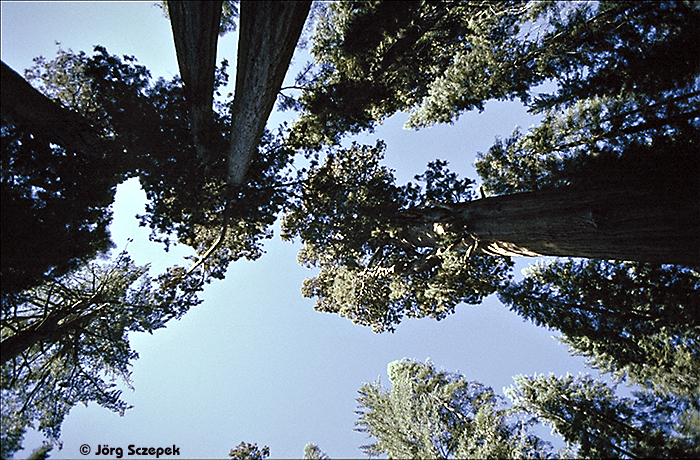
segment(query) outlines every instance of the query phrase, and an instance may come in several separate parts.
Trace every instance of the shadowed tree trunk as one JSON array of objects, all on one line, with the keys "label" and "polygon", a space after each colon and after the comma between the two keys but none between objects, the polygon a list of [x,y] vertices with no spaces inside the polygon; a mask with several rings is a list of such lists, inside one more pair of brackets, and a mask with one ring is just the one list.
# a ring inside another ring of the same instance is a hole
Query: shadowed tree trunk
[{"label": "shadowed tree trunk", "polygon": [[643,178],[615,183],[602,183],[595,187],[572,186],[486,198],[481,200],[407,211],[408,222],[421,223],[414,226],[415,240],[423,239],[422,245],[427,247],[436,246],[436,233],[451,232],[463,236],[465,243],[477,252],[511,256],[552,256],[623,260],[700,266],[700,170],[697,157],[691,156],[677,165],[675,174],[667,176],[667,171],[653,182]]},{"label": "shadowed tree trunk", "polygon": [[236,85],[233,106],[232,135],[228,158],[228,182],[232,185],[242,185],[250,163],[257,150],[257,146],[277,97],[310,8],[311,1],[242,1],[240,5],[240,36],[238,46]]},{"label": "shadowed tree trunk", "polygon": [[206,143],[211,134],[213,93],[218,35],[223,1],[168,1],[168,9],[181,77],[185,85],[186,96],[190,112],[191,127],[198,156],[203,161],[209,161],[209,150]]},{"label": "shadowed tree trunk", "polygon": [[[232,135],[228,156],[229,171],[228,184],[236,186],[243,185],[245,176],[277,97],[310,8],[311,1],[242,1],[240,5],[240,20],[235,93],[233,104]],[[179,67],[190,101],[192,123],[198,153],[206,162],[206,125],[211,116],[217,38],[222,2],[192,1],[168,2]]]},{"label": "shadowed tree trunk", "polygon": [[49,99],[34,88],[23,78],[3,62],[0,78],[1,85],[0,94],[1,98],[0,105],[2,120],[9,125],[21,126],[36,136],[40,136],[69,150],[77,151],[87,155],[92,155],[96,152],[105,150],[106,145],[99,132],[89,121],[79,114],[68,109]]}]

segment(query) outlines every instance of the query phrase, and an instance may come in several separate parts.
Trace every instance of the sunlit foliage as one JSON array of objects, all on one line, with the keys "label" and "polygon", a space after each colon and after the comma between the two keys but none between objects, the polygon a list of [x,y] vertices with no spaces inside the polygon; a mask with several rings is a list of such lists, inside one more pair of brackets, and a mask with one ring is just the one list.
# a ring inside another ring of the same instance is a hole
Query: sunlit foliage
[{"label": "sunlit foliage", "polygon": [[432,162],[425,174],[415,177],[424,187],[410,183],[400,187],[395,184],[392,172],[380,164],[385,146],[380,143],[374,147],[355,145],[348,149],[337,149],[320,165],[312,167],[307,178],[297,189],[298,197],[292,201],[283,221],[283,238],[290,239],[300,237],[304,243],[297,259],[304,266],[321,268],[318,275],[305,281],[301,292],[306,296],[317,298],[316,310],[341,314],[359,324],[370,326],[377,332],[394,329],[403,317],[432,317],[439,320],[451,313],[459,302],[476,304],[506,281],[510,262],[506,259],[480,255],[470,255],[462,239],[447,224],[437,227],[420,212],[425,206],[434,201],[445,203],[467,200],[475,197],[468,179],[461,179],[445,170],[446,162]]}]

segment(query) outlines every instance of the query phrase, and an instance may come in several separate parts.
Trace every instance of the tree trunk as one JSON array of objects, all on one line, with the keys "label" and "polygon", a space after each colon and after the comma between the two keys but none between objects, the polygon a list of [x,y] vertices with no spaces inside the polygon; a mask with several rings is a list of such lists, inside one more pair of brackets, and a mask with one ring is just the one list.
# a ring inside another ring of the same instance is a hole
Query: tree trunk
[{"label": "tree trunk", "polygon": [[191,127],[198,156],[203,161],[209,161],[209,150],[206,145],[210,135],[210,128],[213,122],[212,111],[217,45],[223,1],[172,1],[167,4],[181,77],[185,85],[185,92],[189,107]]},{"label": "tree trunk", "polygon": [[[655,183],[639,180],[610,184],[603,183],[595,187],[571,186],[495,197],[421,210],[420,228],[429,223],[433,229],[462,233],[466,242],[477,241],[476,252],[509,256],[549,256],[620,260],[700,266],[700,175],[697,158],[691,158],[675,176],[659,177]],[[431,235],[426,232],[425,241],[431,241]],[[418,217],[414,209],[410,215]]]},{"label": "tree trunk", "polygon": [[5,124],[16,126],[21,126],[35,136],[39,136],[68,150],[79,152],[89,155],[105,151],[105,143],[98,130],[87,120],[79,114],[68,109],[49,99],[34,88],[17,73],[2,62],[0,80],[0,106],[2,119]]},{"label": "tree trunk", "polygon": [[240,22],[235,93],[232,111],[232,135],[228,158],[228,184],[236,186],[243,185],[245,176],[251,161],[257,151],[258,144],[277,97],[310,8],[311,1],[271,1],[242,1],[240,5]]},{"label": "tree trunk", "polygon": [[[100,306],[88,313],[84,313],[92,304],[93,298],[73,306],[68,310],[52,312],[49,317],[41,321],[37,321],[1,341],[2,355],[0,361],[3,365],[12,360],[39,343],[56,344],[70,333],[85,327],[91,321],[95,318],[100,311]],[[75,318],[65,321],[72,314]]]}]

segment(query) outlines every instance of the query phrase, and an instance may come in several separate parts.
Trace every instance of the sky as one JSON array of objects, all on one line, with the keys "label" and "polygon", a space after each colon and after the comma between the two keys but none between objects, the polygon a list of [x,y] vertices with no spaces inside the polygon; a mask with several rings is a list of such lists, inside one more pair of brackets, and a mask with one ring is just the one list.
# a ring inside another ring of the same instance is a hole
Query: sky
[{"label": "sky", "polygon": [[[180,458],[223,458],[242,441],[270,446],[271,458],[300,458],[307,443],[317,444],[332,458],[360,458],[363,453],[357,448],[368,440],[354,429],[357,391],[364,382],[380,380],[387,386],[386,364],[399,359],[432,360],[438,368],[456,372],[494,388],[498,394],[512,383],[512,377],[519,374],[575,374],[588,371],[581,357],[573,357],[554,337],[555,333],[523,321],[491,295],[481,306],[458,305],[456,313],[439,322],[431,319],[404,320],[394,333],[378,334],[338,316],[314,311],[314,301],[300,295],[302,280],[314,273],[296,264],[298,246],[275,238],[265,243],[266,254],[257,262],[237,261],[230,266],[225,280],[208,285],[202,296],[204,303],[152,334],[130,334],[131,345],[141,357],[132,364],[134,392],[126,388],[122,398],[134,407],[121,417],[95,404],[74,407],[62,425],[63,449],[51,452],[51,458],[105,458],[95,454],[98,446],[122,447],[126,456],[128,444],[147,447],[179,446]],[[41,55],[49,59],[55,57],[58,40],[63,48],[92,53],[93,45],[104,45],[111,54],[133,55],[157,77],[171,78],[179,73],[169,22],[152,2],[9,2],[1,1],[1,60],[20,73],[32,65],[32,58]],[[386,165],[395,170],[398,184],[410,181],[435,159],[449,160],[451,168],[462,176],[477,178],[473,166],[476,153],[487,150],[497,136],[508,136],[517,125],[525,129],[535,122],[519,103],[488,103],[484,112],[464,114],[456,123],[415,131],[402,130],[406,114],[392,116],[372,135],[359,136],[358,141],[372,144],[377,137],[387,141]],[[135,215],[144,211],[145,196],[135,179],[118,187],[111,237],[121,249],[130,237],[129,252],[138,264],[151,263],[154,275],[172,264],[184,265],[187,251],[178,247],[166,254],[160,245],[148,242],[148,229],[139,228]],[[229,59],[231,79],[235,79],[236,32],[219,39],[218,60]],[[22,458],[42,443],[40,434],[30,432],[16,458]],[[287,77],[293,77],[308,57],[299,50]],[[273,114],[268,125],[275,128],[288,114]],[[515,271],[516,275],[534,259],[518,259]],[[92,452],[84,457],[79,450],[86,443]]]}]

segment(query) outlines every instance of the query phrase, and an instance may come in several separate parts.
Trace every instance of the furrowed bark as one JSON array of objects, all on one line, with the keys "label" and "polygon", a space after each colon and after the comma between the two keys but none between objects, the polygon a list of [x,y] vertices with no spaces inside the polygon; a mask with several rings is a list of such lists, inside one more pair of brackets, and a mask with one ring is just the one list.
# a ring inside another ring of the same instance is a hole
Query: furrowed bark
[{"label": "furrowed bark", "polygon": [[190,112],[191,127],[198,156],[203,161],[209,161],[209,150],[206,146],[211,133],[210,128],[213,121],[212,110],[218,36],[223,1],[172,1],[167,4],[181,77],[185,85],[186,96]]},{"label": "furrowed bark", "polygon": [[233,105],[232,136],[228,156],[228,184],[235,186],[244,185],[245,174],[257,150],[258,144],[277,97],[310,8],[311,1],[240,1],[240,22],[235,93]]},{"label": "furrowed bark", "polygon": [[700,178],[696,161],[691,161],[685,170],[673,177],[659,178],[657,182],[635,181],[591,187],[565,187],[486,198],[474,201],[448,205],[444,207],[410,211],[411,219],[417,222],[416,230],[424,229],[426,243],[432,239],[430,229],[443,229],[463,235],[465,241],[477,240],[476,252],[508,256],[547,256],[607,259],[700,266]]},{"label": "furrowed bark", "polygon": [[[242,1],[240,7],[240,21],[235,94],[232,110],[232,137],[228,154],[229,173],[228,184],[235,187],[244,185],[245,175],[257,149],[258,144],[280,89],[312,2]],[[216,49],[222,2],[204,2],[188,1],[168,3],[179,66],[185,85],[190,87],[187,93],[191,101],[191,113],[195,143],[199,157],[207,163],[210,152],[206,149],[207,124],[211,117]],[[221,234],[203,256],[186,271],[186,277],[199,267],[222,243],[227,231],[229,202],[227,202]]]},{"label": "furrowed bark", "polygon": [[684,197],[662,196],[653,190],[631,189],[593,190],[565,188],[489,198],[462,205],[457,214],[468,219],[467,231],[478,239],[478,250],[485,253],[513,256],[548,256],[592,258],[690,265],[700,265],[700,195],[696,190]]}]

